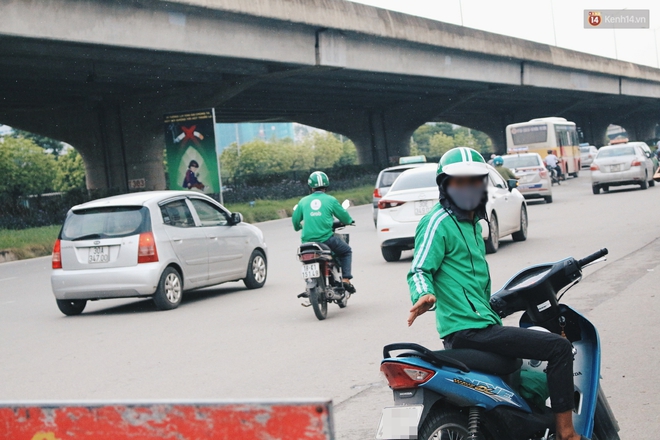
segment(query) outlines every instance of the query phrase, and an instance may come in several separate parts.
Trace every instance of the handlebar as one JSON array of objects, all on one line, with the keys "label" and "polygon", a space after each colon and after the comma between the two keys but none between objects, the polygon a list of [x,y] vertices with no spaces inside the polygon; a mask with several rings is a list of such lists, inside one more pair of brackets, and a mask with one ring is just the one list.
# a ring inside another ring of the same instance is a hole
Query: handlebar
[{"label": "handlebar", "polygon": [[580,268],[580,269],[585,266],[607,255],[608,253],[608,248],[604,248],[578,261],[577,263]]}]

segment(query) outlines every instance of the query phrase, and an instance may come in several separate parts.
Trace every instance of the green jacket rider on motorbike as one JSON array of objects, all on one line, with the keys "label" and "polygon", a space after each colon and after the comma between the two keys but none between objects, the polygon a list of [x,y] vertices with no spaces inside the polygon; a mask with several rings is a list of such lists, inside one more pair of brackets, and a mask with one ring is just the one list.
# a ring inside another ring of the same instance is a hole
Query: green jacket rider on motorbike
[{"label": "green jacket rider on motorbike", "polygon": [[343,208],[336,198],[326,193],[329,183],[329,177],[324,173],[316,170],[308,177],[308,184],[313,193],[301,199],[293,213],[292,218],[294,230],[298,231],[302,230],[301,238],[302,242],[318,242],[327,245],[332,251],[336,257],[342,270],[344,288],[351,294],[355,293],[355,288],[351,282],[352,277],[352,248],[342,240],[334,235],[332,227],[335,217],[347,226],[354,222],[347,210]]}]

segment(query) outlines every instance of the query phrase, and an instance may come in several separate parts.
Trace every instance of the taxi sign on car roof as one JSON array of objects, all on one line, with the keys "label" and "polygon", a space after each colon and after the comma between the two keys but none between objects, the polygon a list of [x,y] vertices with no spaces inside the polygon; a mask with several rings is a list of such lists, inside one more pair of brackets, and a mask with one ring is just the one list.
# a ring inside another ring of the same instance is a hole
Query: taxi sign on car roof
[{"label": "taxi sign on car roof", "polygon": [[411,156],[401,157],[399,159],[399,163],[400,165],[404,165],[416,163],[424,163],[427,161],[425,156],[423,155],[419,155],[415,156]]},{"label": "taxi sign on car roof", "polygon": [[529,148],[526,146],[522,147],[514,148],[508,150],[508,154],[516,154],[527,153],[529,152]]}]

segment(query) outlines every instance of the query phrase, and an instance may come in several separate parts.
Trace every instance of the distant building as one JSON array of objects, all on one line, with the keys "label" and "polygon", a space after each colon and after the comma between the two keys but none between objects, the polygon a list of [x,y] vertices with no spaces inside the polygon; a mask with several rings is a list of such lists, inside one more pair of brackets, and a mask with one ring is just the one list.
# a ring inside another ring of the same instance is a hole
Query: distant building
[{"label": "distant building", "polygon": [[293,123],[260,122],[262,123],[220,123],[216,124],[216,140],[218,152],[222,152],[225,148],[234,143],[241,145],[252,141],[258,139],[266,141],[273,140],[278,140],[287,138],[294,139],[294,132]]}]

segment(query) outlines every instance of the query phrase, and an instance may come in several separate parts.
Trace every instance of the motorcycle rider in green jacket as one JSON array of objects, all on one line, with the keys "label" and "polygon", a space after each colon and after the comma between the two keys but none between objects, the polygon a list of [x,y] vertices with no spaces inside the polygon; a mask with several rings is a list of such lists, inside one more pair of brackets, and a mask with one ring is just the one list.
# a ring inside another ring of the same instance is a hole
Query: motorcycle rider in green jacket
[{"label": "motorcycle rider in green jacket", "polygon": [[574,406],[573,361],[572,346],[568,340],[559,335],[515,327],[503,326],[500,318],[490,306],[491,283],[479,219],[486,219],[487,183],[490,170],[481,155],[473,149],[459,147],[446,152],[440,160],[436,179],[440,193],[439,203],[419,222],[415,237],[414,259],[407,278],[413,306],[408,319],[408,326],[412,325],[416,318],[435,307],[437,329],[446,349],[467,348],[491,352],[514,358],[536,359],[548,361],[547,376],[552,408],[556,417],[556,440],[581,440],[573,427],[572,412]]},{"label": "motorcycle rider in green jacket", "polygon": [[302,230],[301,238],[303,242],[316,242],[323,243],[331,249],[338,261],[342,271],[344,289],[351,294],[355,293],[355,288],[351,282],[352,276],[352,249],[347,243],[334,235],[332,227],[335,218],[347,225],[354,223],[350,215],[333,196],[326,194],[329,183],[329,178],[324,172],[316,171],[311,174],[308,179],[308,184],[313,193],[301,199],[293,213],[292,218],[294,230],[298,231]]}]

